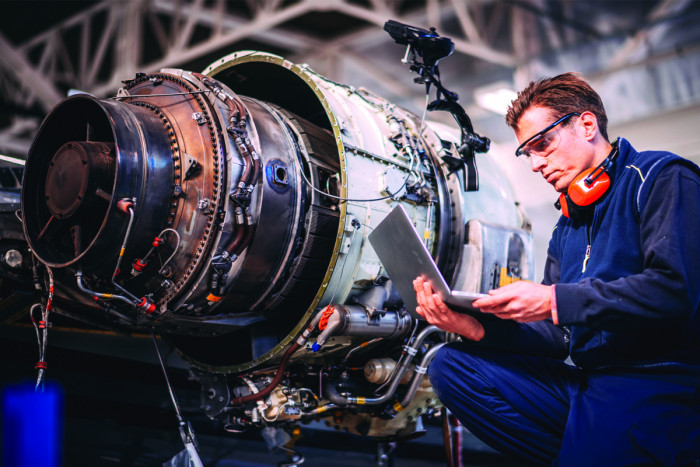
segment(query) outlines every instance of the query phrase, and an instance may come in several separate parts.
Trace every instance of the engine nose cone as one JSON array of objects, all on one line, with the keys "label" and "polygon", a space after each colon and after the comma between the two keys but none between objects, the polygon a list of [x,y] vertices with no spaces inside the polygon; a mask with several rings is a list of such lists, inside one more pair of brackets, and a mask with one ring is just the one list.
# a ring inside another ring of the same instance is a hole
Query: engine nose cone
[{"label": "engine nose cone", "polygon": [[68,218],[76,212],[84,199],[88,184],[89,172],[87,149],[82,144],[69,142],[63,145],[52,158],[47,174],[45,189],[47,205],[52,214],[60,218]]},{"label": "engine nose cone", "polygon": [[45,194],[46,204],[51,214],[61,219],[66,219],[72,217],[84,203],[90,188],[94,191],[101,186],[111,187],[110,172],[110,164],[114,162],[113,145],[108,143],[84,141],[78,142],[74,141],[66,143],[58,149],[49,164],[45,184]]}]

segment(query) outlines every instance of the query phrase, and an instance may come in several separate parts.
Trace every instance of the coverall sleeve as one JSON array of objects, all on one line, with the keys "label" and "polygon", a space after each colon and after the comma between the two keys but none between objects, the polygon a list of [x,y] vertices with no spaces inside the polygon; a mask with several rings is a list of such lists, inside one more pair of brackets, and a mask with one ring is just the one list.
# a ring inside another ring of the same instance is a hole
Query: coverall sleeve
[{"label": "coverall sleeve", "polygon": [[607,282],[593,278],[587,278],[577,283],[556,285],[556,296],[560,324],[581,324],[591,328],[611,331],[639,329],[648,330],[663,326],[688,326],[696,313],[700,300],[700,178],[696,172],[683,164],[671,164],[660,173],[652,186],[646,203],[640,215],[640,233],[644,268],[642,272]]},{"label": "coverall sleeve", "polygon": [[546,262],[544,270],[544,275],[543,279],[542,284],[548,285],[558,284],[560,279],[560,266],[559,261],[557,257],[553,251],[553,243],[555,242],[550,241],[550,245],[548,249]]}]

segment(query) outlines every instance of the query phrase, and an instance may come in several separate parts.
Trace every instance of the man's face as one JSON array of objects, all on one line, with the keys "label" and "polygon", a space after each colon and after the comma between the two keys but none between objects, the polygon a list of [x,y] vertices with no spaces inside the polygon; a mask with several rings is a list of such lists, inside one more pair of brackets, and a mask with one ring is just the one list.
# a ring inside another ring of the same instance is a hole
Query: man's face
[{"label": "man's face", "polygon": [[[564,192],[575,177],[594,163],[594,154],[579,125],[577,125],[579,117],[575,115],[562,124],[558,125],[541,137],[534,140],[526,146],[525,151],[532,145],[533,149],[530,153],[531,169],[535,172],[539,172],[547,182],[553,186],[557,192]],[[557,120],[550,110],[542,107],[532,107],[523,114],[518,123],[518,127],[515,133],[520,144],[546,128]]]}]

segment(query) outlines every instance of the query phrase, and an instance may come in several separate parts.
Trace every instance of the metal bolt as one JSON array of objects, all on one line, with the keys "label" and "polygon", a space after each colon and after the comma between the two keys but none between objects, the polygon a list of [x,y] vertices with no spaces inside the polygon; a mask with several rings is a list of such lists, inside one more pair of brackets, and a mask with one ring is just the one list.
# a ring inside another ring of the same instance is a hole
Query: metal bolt
[{"label": "metal bolt", "polygon": [[198,209],[203,212],[207,211],[210,203],[209,199],[205,198],[202,199],[198,201]]},{"label": "metal bolt", "polygon": [[199,126],[200,124],[200,126],[205,124],[205,120],[204,115],[200,112],[196,112],[192,114],[192,119],[196,121]]}]

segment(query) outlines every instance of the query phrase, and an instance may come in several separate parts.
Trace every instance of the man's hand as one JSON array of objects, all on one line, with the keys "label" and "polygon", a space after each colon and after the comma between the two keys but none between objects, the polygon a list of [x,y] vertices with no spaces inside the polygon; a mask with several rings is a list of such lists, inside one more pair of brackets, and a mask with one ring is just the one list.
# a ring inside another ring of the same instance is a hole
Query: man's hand
[{"label": "man's hand", "polygon": [[502,319],[510,319],[520,322],[530,322],[543,320],[552,317],[551,306],[551,287],[526,281],[520,281],[489,291],[489,297],[484,297],[474,301],[473,305],[478,308],[484,313],[491,313]]},{"label": "man's hand", "polygon": [[478,320],[468,315],[456,312],[446,306],[440,297],[434,293],[431,286],[428,282],[424,281],[422,277],[418,277],[413,282],[418,304],[416,311],[420,315],[429,323],[434,325],[445,331],[457,333],[470,340],[477,341],[481,340],[484,335],[484,328]]}]

